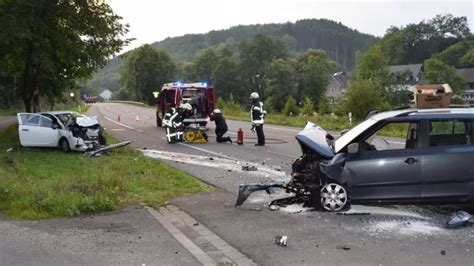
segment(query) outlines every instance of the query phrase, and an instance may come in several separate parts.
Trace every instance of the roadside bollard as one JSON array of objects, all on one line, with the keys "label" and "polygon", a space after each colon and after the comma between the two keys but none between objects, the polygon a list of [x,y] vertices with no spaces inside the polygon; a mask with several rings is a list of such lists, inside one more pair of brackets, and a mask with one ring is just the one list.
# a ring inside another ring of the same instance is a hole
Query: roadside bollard
[{"label": "roadside bollard", "polygon": [[243,145],[243,132],[241,128],[240,127],[237,133],[237,144],[239,145]]}]

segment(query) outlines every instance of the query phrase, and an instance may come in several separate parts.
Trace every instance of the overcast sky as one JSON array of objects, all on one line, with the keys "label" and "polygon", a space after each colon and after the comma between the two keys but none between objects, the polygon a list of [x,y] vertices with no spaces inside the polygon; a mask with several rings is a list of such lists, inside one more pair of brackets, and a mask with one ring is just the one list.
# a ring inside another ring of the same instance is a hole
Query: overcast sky
[{"label": "overcast sky", "polygon": [[190,33],[204,33],[214,30],[226,29],[233,26],[255,24],[293,22],[301,19],[314,18],[325,18],[340,22],[349,27],[365,33],[382,36],[387,28],[392,25],[400,26],[429,19],[438,14],[450,13],[456,16],[467,16],[472,32],[474,28],[474,0],[446,0],[442,1],[434,0],[429,1],[425,0],[377,0],[359,1],[349,0],[217,0],[108,0],[115,12],[122,17],[124,22],[130,24],[130,37],[137,38],[125,50],[131,49],[146,43],[151,43],[170,37],[180,36]]}]

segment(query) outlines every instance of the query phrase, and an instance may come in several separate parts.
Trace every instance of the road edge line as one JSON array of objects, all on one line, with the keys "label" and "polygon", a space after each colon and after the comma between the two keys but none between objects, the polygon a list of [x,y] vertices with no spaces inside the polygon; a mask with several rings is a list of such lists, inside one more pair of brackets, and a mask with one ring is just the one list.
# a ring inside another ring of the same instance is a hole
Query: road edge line
[{"label": "road edge line", "polygon": [[215,261],[208,255],[199,247],[187,237],[178,229],[162,214],[156,210],[146,205],[145,208],[168,232],[189,252],[203,265],[217,265]]}]

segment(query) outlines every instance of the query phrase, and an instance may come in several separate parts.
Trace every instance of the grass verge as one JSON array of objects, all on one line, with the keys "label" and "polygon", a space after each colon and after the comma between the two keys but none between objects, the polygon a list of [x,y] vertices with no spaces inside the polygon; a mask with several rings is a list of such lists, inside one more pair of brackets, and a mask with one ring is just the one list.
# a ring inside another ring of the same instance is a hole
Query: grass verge
[{"label": "grass verge", "polygon": [[[308,116],[304,115],[296,116],[288,116],[281,114],[268,114],[265,119],[265,124],[270,124],[288,126],[303,128],[308,121],[312,122],[320,126],[324,129],[330,131],[340,131],[351,127],[349,124],[347,117],[340,117],[333,115],[320,115]],[[393,126],[380,131],[380,135],[390,137],[406,138],[407,128],[402,126]],[[223,108],[224,116],[228,119],[242,121],[250,121],[250,116],[248,112],[237,110],[227,110]],[[353,123],[353,125],[357,125],[357,123]]]},{"label": "grass verge", "polygon": [[[81,214],[114,210],[135,202],[142,202],[155,207],[159,206],[173,197],[204,191],[209,191],[213,189],[189,175],[154,159],[144,157],[140,152],[128,147],[115,150],[101,157],[86,157],[80,152],[64,153],[55,149],[33,148],[25,148],[19,147],[17,126],[13,125],[0,134],[0,211],[11,217],[27,219],[41,219],[77,216]],[[108,136],[109,143],[114,141]],[[11,152],[5,151],[11,147]]]}]

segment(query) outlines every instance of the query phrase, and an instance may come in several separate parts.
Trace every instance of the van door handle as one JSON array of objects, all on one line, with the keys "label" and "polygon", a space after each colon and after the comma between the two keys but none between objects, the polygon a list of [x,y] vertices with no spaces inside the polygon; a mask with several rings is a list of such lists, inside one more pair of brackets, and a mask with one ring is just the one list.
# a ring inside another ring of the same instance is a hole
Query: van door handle
[{"label": "van door handle", "polygon": [[405,161],[405,163],[410,164],[414,164],[418,162],[418,160],[414,158],[410,157],[411,158],[407,158]]},{"label": "van door handle", "polygon": [[22,131],[29,131],[29,129],[22,129]]}]

